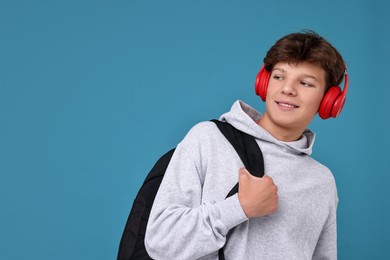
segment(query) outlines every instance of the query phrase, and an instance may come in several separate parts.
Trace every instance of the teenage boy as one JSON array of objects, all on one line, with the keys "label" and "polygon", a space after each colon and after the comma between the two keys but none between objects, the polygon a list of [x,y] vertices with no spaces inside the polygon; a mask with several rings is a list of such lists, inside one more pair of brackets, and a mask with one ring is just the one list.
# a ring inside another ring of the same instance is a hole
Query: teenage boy
[{"label": "teenage boy", "polygon": [[[254,177],[245,169],[235,150],[213,122],[203,122],[195,125],[177,147],[158,192],[151,212],[146,233],[145,246],[152,259],[218,259],[218,250],[223,247],[226,259],[337,259],[336,228],[336,211],[338,200],[334,177],[329,169],[311,157],[315,134],[306,128],[318,111],[322,118],[336,117],[343,105],[338,104],[338,111],[331,110],[328,100],[324,101],[324,96],[330,91],[341,92],[337,86],[342,82],[345,70],[344,62],[340,54],[331,44],[314,32],[288,34],[276,42],[268,52],[264,60],[264,65],[257,78],[256,91],[266,103],[266,109],[263,115],[242,101],[236,101],[229,112],[222,115],[220,119],[255,138],[263,153],[265,166],[265,176],[261,178]],[[225,199],[226,194],[239,181],[239,190],[237,194]],[[337,102],[344,103],[343,99]]]}]

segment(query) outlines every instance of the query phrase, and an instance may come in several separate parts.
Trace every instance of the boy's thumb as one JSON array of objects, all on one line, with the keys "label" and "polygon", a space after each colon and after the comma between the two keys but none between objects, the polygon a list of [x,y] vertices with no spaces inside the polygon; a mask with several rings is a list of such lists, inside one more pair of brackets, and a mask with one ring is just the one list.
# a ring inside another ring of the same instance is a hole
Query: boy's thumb
[{"label": "boy's thumb", "polygon": [[246,168],[241,168],[239,172],[239,177],[242,178],[248,178],[249,173],[250,174],[247,170]]}]

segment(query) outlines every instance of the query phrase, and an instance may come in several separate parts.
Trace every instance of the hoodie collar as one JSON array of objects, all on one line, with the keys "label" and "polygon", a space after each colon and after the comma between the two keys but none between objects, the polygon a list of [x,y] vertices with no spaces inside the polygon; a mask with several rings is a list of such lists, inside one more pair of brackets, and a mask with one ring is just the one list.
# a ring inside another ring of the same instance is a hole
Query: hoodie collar
[{"label": "hoodie collar", "polygon": [[291,142],[283,142],[278,140],[265,130],[256,123],[263,115],[250,106],[242,101],[237,100],[232,106],[230,111],[222,115],[219,120],[226,121],[232,125],[236,128],[254,137],[283,147],[291,152],[300,154],[304,154],[311,155],[314,142],[315,138],[315,134],[311,130],[307,129],[304,132],[302,136],[299,140]]}]

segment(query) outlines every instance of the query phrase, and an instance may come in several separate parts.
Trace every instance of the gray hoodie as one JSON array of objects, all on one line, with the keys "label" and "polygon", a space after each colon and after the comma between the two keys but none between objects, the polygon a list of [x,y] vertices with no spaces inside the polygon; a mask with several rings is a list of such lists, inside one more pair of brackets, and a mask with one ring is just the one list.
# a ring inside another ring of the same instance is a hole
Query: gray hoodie
[{"label": "gray hoodie", "polygon": [[265,174],[272,177],[278,189],[279,203],[278,209],[275,213],[261,217],[248,219],[240,205],[237,194],[225,199],[226,195],[237,182],[239,170],[243,165],[234,149],[213,122],[202,122],[194,126],[178,145],[169,165],[153,205],[146,232],[145,245],[150,256],[154,259],[218,259],[218,251],[223,245],[226,259],[285,259],[337,259],[336,230],[336,211],[338,200],[335,181],[329,169],[312,158],[311,154],[315,136],[310,130],[306,130],[300,140],[293,142],[280,142],[255,123],[262,115],[242,101],[236,101],[229,112],[222,115],[220,119],[228,122],[238,129],[254,136],[263,153],[265,166]]}]

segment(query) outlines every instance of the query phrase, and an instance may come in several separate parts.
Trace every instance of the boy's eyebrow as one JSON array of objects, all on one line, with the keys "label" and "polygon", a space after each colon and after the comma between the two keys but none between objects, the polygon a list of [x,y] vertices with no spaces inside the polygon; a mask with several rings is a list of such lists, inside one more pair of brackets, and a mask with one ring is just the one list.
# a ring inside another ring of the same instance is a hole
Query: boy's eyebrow
[{"label": "boy's eyebrow", "polygon": [[277,70],[284,73],[286,72],[285,69],[277,67],[274,67],[273,70]]},{"label": "boy's eyebrow", "polygon": [[314,80],[319,83],[320,83],[318,79],[314,76],[309,74],[303,74],[304,77],[312,78]]}]

